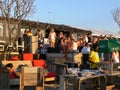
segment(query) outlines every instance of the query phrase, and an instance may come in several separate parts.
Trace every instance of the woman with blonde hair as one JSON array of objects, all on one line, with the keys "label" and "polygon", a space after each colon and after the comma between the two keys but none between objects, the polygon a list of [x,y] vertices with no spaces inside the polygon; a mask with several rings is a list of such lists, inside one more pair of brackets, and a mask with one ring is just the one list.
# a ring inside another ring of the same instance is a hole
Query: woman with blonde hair
[{"label": "woman with blonde hair", "polygon": [[49,34],[49,38],[48,36],[50,43],[50,47],[53,48],[55,47],[56,35],[55,30],[54,32],[54,28],[51,28],[51,30]]}]

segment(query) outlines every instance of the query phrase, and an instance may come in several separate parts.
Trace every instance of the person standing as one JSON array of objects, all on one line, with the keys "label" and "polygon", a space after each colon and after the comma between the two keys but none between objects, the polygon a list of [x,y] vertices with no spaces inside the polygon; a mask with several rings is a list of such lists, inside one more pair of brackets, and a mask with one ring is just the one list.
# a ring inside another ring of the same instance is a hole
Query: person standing
[{"label": "person standing", "polygon": [[49,38],[48,36],[50,42],[50,46],[51,48],[55,48],[56,35],[55,30],[54,32],[54,28],[52,28],[49,34]]},{"label": "person standing", "polygon": [[87,63],[89,59],[89,55],[91,50],[90,51],[90,47],[89,43],[86,43],[84,47],[82,48],[81,52],[83,55],[83,59],[82,57],[83,61],[83,64],[84,68],[87,68]]},{"label": "person standing", "polygon": [[28,32],[27,29],[25,29],[23,34],[23,38],[25,35],[26,37]]},{"label": "person standing", "polygon": [[98,53],[98,49],[99,47],[97,43],[93,45],[93,49],[90,53],[89,57],[90,67],[92,69],[97,69],[98,65],[100,61],[99,54]]},{"label": "person standing", "polygon": [[57,40],[57,47],[60,53],[61,49],[61,46],[60,48],[61,45],[60,46],[61,43],[61,39],[65,38],[64,37],[63,31],[62,33],[61,31],[58,35]]},{"label": "person standing", "polygon": [[30,29],[27,34],[27,36],[33,36],[32,31],[31,29]]},{"label": "person standing", "polygon": [[38,37],[38,40],[41,36],[41,31],[38,29],[35,35],[36,36]]},{"label": "person standing", "polygon": [[116,49],[116,51],[112,52],[112,59],[113,63],[119,63],[119,53]]},{"label": "person standing", "polygon": [[88,43],[88,39],[87,35],[83,35],[83,41],[86,43]]},{"label": "person standing", "polygon": [[43,50],[41,49],[43,49],[44,41],[44,35],[42,33],[38,39],[38,53],[37,58],[40,59],[40,54],[43,54]]}]

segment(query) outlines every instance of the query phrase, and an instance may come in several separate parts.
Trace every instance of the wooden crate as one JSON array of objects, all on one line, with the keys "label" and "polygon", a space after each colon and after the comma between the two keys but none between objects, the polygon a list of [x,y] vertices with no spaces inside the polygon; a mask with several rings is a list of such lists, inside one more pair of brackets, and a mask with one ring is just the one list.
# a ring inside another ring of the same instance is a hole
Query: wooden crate
[{"label": "wooden crate", "polygon": [[37,67],[25,67],[23,68],[22,69],[22,70],[20,78],[20,90],[24,90],[24,87],[27,86],[35,86],[36,88],[36,90],[40,89],[38,90],[44,90],[44,73],[43,68]]}]

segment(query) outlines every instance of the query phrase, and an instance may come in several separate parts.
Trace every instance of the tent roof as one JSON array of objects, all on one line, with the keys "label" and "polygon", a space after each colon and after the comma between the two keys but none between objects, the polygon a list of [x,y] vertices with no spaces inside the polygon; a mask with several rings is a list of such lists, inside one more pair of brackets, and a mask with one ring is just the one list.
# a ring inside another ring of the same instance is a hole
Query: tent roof
[{"label": "tent roof", "polygon": [[89,30],[91,31],[93,36],[100,36],[100,35],[104,36],[105,35],[109,35],[107,36],[111,35],[117,38],[120,38],[120,34],[117,32],[115,32],[104,30],[105,31],[101,30]]}]

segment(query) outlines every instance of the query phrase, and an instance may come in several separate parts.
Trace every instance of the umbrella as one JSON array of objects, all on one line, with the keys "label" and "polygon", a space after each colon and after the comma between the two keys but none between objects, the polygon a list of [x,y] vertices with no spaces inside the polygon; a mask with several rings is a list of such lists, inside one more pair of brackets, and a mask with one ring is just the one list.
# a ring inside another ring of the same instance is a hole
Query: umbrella
[{"label": "umbrella", "polygon": [[[111,61],[110,57],[110,53],[116,50],[120,51],[120,40],[116,39],[109,39],[107,40],[101,40],[99,43],[99,52],[104,53],[108,53],[109,55],[108,59]],[[113,71],[113,64],[111,63],[110,73],[114,72]]]},{"label": "umbrella", "polygon": [[120,48],[120,40],[116,39],[110,39],[106,40],[101,40],[99,43],[99,52],[108,53],[112,52],[116,50],[118,50],[119,52]]}]

